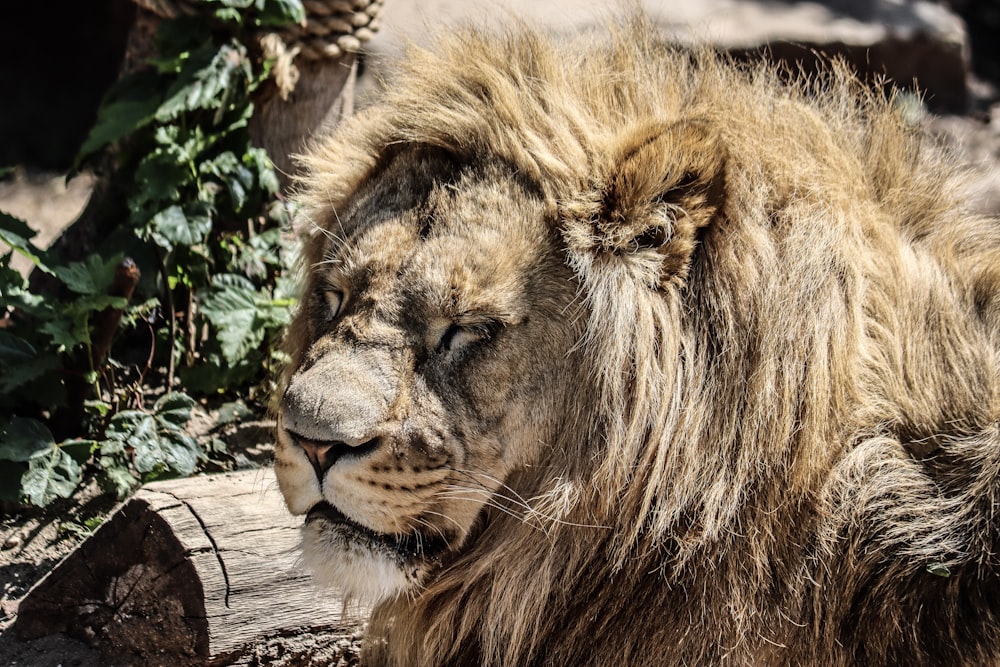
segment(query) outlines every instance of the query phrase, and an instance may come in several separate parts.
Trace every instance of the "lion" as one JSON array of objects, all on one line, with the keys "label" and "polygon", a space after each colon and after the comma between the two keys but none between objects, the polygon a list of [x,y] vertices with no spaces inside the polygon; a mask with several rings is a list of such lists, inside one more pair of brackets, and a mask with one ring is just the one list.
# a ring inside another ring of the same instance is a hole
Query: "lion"
[{"label": "lion", "polygon": [[810,79],[732,60],[706,49],[669,46],[646,19],[634,18],[601,36],[552,37],[522,25],[495,31],[471,27],[438,37],[430,47],[412,47],[377,102],[311,147],[298,194],[307,224],[301,301],[286,337],[290,365],[280,386],[275,471],[289,511],[304,516],[302,561],[320,582],[373,607],[363,657],[372,665],[987,665],[1000,659],[1000,225],[970,209],[957,160],[925,134],[896,93],[866,88],[836,61]]}]

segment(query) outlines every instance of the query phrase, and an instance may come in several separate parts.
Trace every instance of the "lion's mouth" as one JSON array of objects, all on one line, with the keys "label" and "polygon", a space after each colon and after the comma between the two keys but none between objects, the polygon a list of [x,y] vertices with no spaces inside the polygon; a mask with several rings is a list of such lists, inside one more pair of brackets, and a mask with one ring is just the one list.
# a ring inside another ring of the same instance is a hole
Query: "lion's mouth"
[{"label": "lion's mouth", "polygon": [[438,535],[431,536],[416,532],[400,535],[377,532],[350,519],[345,514],[328,502],[322,501],[312,507],[307,513],[305,521],[308,525],[315,522],[325,522],[331,529],[335,530],[354,543],[376,551],[394,556],[404,564],[416,561],[429,562],[440,562],[440,556],[449,549],[449,542],[444,536]]},{"label": "lion's mouth", "polygon": [[363,530],[364,528],[349,519],[341,512],[329,503],[325,501],[321,501],[313,506],[307,513],[305,521],[310,522],[321,519],[324,519],[332,523],[339,523],[352,524]]}]

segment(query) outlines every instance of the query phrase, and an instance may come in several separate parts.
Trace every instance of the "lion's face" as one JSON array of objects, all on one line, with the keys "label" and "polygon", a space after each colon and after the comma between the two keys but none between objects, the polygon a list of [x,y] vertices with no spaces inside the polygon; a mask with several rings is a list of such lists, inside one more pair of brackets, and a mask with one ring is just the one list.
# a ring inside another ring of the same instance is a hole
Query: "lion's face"
[{"label": "lion's face", "polygon": [[545,206],[508,174],[465,171],[440,158],[402,154],[363,187],[312,241],[323,246],[318,263],[310,268],[300,313],[290,330],[302,339],[280,404],[275,470],[290,511],[307,515],[303,544],[305,564],[321,578],[373,603],[423,583],[429,573],[448,561],[473,534],[482,511],[515,468],[536,462],[557,427],[550,416],[562,412],[574,337],[570,311],[576,289],[545,226]]}]

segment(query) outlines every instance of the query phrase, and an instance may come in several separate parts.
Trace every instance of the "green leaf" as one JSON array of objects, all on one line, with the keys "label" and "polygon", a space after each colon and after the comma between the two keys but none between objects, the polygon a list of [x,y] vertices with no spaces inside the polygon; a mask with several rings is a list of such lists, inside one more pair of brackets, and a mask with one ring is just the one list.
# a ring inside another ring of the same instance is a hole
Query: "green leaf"
[{"label": "green leaf", "polygon": [[201,0],[207,4],[222,6],[215,10],[215,16],[220,19],[240,23],[251,21],[256,25],[269,26],[283,26],[293,23],[302,23],[305,19],[305,10],[300,0]]},{"label": "green leaf", "polygon": [[280,226],[289,226],[294,214],[292,207],[289,203],[276,199],[267,205],[266,215],[273,222]]},{"label": "green leaf", "polygon": [[127,304],[127,300],[123,297],[106,294],[93,294],[76,297],[63,311],[70,316],[85,316],[102,311],[108,308],[123,309]]},{"label": "green leaf", "polygon": [[231,151],[224,151],[211,160],[205,162],[200,165],[199,170],[204,174],[211,174],[221,178],[225,178],[240,167],[240,163],[235,154]]},{"label": "green leaf", "polygon": [[219,4],[229,8],[246,9],[251,7],[261,0],[201,0],[208,4]]},{"label": "green leaf", "polygon": [[60,448],[54,447],[50,452],[42,452],[33,456],[29,462],[29,470],[21,477],[21,493],[30,503],[43,508],[57,498],[69,498],[82,480],[82,469],[75,460]]},{"label": "green leaf", "polygon": [[255,185],[255,176],[252,170],[242,163],[232,151],[225,151],[212,160],[202,164],[200,171],[205,174],[214,176],[225,185],[229,193],[233,212],[239,214],[247,204],[248,198],[248,192],[252,191]]},{"label": "green leaf", "polygon": [[164,415],[150,414],[137,411],[122,411],[111,420],[106,433],[108,440],[101,445],[102,466],[106,458],[125,453],[125,446],[132,450],[135,469],[146,479],[154,478],[169,474],[186,476],[192,474],[203,455],[195,440],[180,427],[188,420],[181,418],[188,413],[194,401],[183,394],[173,393],[162,397],[156,406],[164,410]]},{"label": "green leaf", "polygon": [[77,158],[77,165],[86,157],[111,143],[131,134],[151,121],[162,99],[159,78],[147,70],[140,70],[116,83],[103,102],[98,112],[98,118],[80,149]]},{"label": "green leaf", "polygon": [[163,432],[157,432],[153,430],[144,430],[141,437],[137,437],[133,442],[135,453],[134,461],[136,470],[145,476],[161,477],[164,473],[186,476],[191,475],[196,470],[198,461],[202,454],[195,440],[189,435],[181,431],[172,430]]},{"label": "green leaf", "polygon": [[249,149],[244,159],[250,167],[254,168],[257,172],[258,181],[261,187],[267,194],[272,195],[276,194],[280,189],[280,184],[272,162],[265,149],[254,147]]},{"label": "green leaf", "polygon": [[106,492],[114,494],[119,499],[123,499],[128,496],[140,481],[118,457],[104,456],[101,460],[101,472],[98,478],[99,486]]},{"label": "green leaf", "polygon": [[93,400],[84,400],[84,407],[87,413],[102,418],[106,417],[111,411],[113,406],[111,404],[101,400],[93,399]]},{"label": "green leaf", "polygon": [[102,525],[105,521],[105,517],[101,516],[94,516],[86,519],[83,522],[84,527],[91,531],[94,531]]},{"label": "green leaf", "polygon": [[154,44],[160,57],[150,60],[160,72],[179,72],[189,57],[191,52],[197,49],[211,39],[212,33],[210,23],[200,16],[183,16],[176,19],[161,22],[154,38]]},{"label": "green leaf", "polygon": [[179,206],[174,205],[156,214],[150,222],[150,227],[154,240],[163,247],[169,249],[176,245],[191,246],[201,242],[207,237],[212,227],[211,217],[205,212],[194,210],[189,212]]},{"label": "green leaf", "polygon": [[53,354],[39,354],[33,346],[23,339],[4,330],[0,330],[0,393],[7,393],[40,377],[50,371],[60,367],[61,363],[57,356]]},{"label": "green leaf", "polygon": [[121,411],[112,418],[106,431],[106,439],[100,443],[99,450],[101,457],[112,457],[127,454],[126,443],[134,421],[130,419],[131,415],[137,415],[140,420],[144,413],[137,411]]},{"label": "green leaf", "polygon": [[61,317],[61,318],[47,322],[38,329],[50,337],[54,346],[61,352],[74,349],[78,345],[90,343],[89,329],[86,318]]},{"label": "green leaf", "polygon": [[28,467],[26,463],[17,463],[4,460],[0,460],[0,500],[18,503],[21,499],[21,477]]},{"label": "green leaf", "polygon": [[42,453],[56,446],[53,436],[45,425],[34,419],[18,417],[12,417],[0,430],[0,459],[17,462],[25,462]]},{"label": "green leaf", "polygon": [[49,320],[37,328],[49,337],[58,352],[74,349],[77,345],[89,345],[91,340],[90,333],[90,319],[93,314],[109,308],[122,309],[127,305],[127,300],[123,297],[106,294],[91,294],[79,296],[68,304],[61,305],[48,314]]},{"label": "green leaf", "polygon": [[207,44],[191,54],[190,59],[184,65],[176,81],[167,92],[164,100],[156,112],[156,119],[162,122],[171,121],[184,112],[202,109],[225,109],[240,87],[246,88],[251,78],[249,62],[244,48],[236,41],[218,48],[211,44]]},{"label": "green leaf", "polygon": [[230,274],[219,274],[213,277],[209,288],[199,293],[199,310],[216,328],[221,351],[225,359],[231,363],[238,361],[263,341],[264,333],[262,327],[256,326],[257,311],[257,292],[252,282],[241,276]]},{"label": "green leaf", "polygon": [[7,394],[51,372],[61,368],[62,364],[57,356],[53,354],[39,356],[35,361],[8,366],[0,365],[1,376],[0,374],[0,393]]},{"label": "green leaf", "polygon": [[[188,162],[191,158],[186,154],[180,145],[160,146],[149,152],[140,162],[134,174],[134,191],[128,198],[128,207],[132,214],[132,221],[136,223],[145,222],[149,209],[155,210],[162,207],[164,203],[173,203],[181,200],[181,189],[189,185],[193,180]],[[166,132],[168,128],[157,128],[157,134]]]},{"label": "green leaf", "polygon": [[151,415],[145,414],[134,426],[126,442],[133,449],[135,469],[142,474],[157,470],[158,465],[162,463],[163,457],[158,455],[162,448],[155,418]]},{"label": "green leaf", "polygon": [[261,326],[271,330],[280,329],[290,323],[291,319],[291,309],[294,304],[294,300],[277,300],[263,301],[258,303],[258,318]]},{"label": "green leaf", "polygon": [[44,272],[51,273],[48,264],[50,260],[47,251],[39,248],[29,240],[38,234],[27,223],[4,212],[0,211],[0,239],[14,250],[28,259],[37,267]]},{"label": "green leaf", "polygon": [[12,288],[23,288],[26,282],[19,272],[9,266],[13,254],[13,250],[7,250],[5,254],[0,254],[0,295]]},{"label": "green leaf", "polygon": [[182,392],[172,392],[166,394],[155,402],[153,410],[159,420],[181,428],[189,422],[192,409],[196,403],[194,399]]},{"label": "green leaf", "polygon": [[65,266],[54,266],[52,272],[71,290],[79,294],[92,295],[105,293],[112,283],[117,267],[123,259],[121,255],[105,260],[97,254],[88,256],[84,262],[72,262]]},{"label": "green leaf", "polygon": [[302,23],[305,19],[305,10],[300,0],[265,0],[263,8],[259,16],[259,21],[261,25],[273,26],[281,26],[293,23]]},{"label": "green leaf", "polygon": [[98,447],[98,442],[93,440],[81,439],[72,439],[61,442],[59,448],[70,456],[78,463],[82,465],[86,463],[91,457],[93,453]]},{"label": "green leaf", "polygon": [[50,319],[56,315],[56,307],[46,299],[39,295],[33,294],[25,289],[16,287],[11,288],[8,284],[8,289],[0,295],[0,307],[6,308],[11,307],[21,310],[25,313],[43,321]]},{"label": "green leaf", "polygon": [[216,422],[216,426],[220,426],[236,422],[240,420],[252,418],[253,413],[242,400],[235,401],[226,403],[219,407]]},{"label": "green leaf", "polygon": [[221,8],[215,10],[214,17],[221,22],[229,22],[238,24],[242,23],[244,18],[238,9],[230,8]]},{"label": "green leaf", "polygon": [[22,338],[0,328],[0,364],[13,364],[33,359],[37,356],[37,352],[33,346]]},{"label": "green leaf", "polygon": [[58,534],[70,534],[82,537],[87,537],[93,534],[96,530],[103,522],[103,518],[99,516],[95,516],[82,521],[74,520],[69,520],[61,522],[58,529]]}]

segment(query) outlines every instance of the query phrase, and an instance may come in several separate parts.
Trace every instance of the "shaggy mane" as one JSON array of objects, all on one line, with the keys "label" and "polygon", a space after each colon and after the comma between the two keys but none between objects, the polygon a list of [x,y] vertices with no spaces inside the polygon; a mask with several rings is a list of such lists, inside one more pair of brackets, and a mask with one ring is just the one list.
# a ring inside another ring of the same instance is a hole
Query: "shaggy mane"
[{"label": "shaggy mane", "polygon": [[[566,664],[615,656],[619,664],[662,664],[649,647],[668,646],[676,664],[932,664],[959,656],[970,664],[996,655],[1000,622],[996,507],[1000,501],[998,310],[1000,255],[996,225],[971,214],[962,202],[963,184],[947,156],[909,121],[894,97],[865,89],[837,62],[816,78],[784,84],[769,66],[736,65],[717,53],[668,47],[644,19],[615,26],[607,36],[558,40],[523,27],[499,34],[470,29],[441,36],[430,50],[411,47],[380,101],[309,152],[300,200],[319,229],[337,229],[351,196],[392,151],[409,146],[442,149],[461,163],[501,163],[540,192],[578,282],[586,322],[580,344],[592,381],[550,458],[506,481],[516,518],[488,508],[483,531],[464,554],[414,598],[381,605],[372,620],[372,636],[390,635],[389,644],[372,643],[371,658],[405,664]],[[629,607],[636,618],[664,616],[656,632],[587,623],[584,637],[567,618],[618,618]],[[864,602],[872,590],[886,594],[880,610]],[[319,262],[320,243],[313,243],[304,261]],[[632,251],[654,236],[657,249]]]}]

